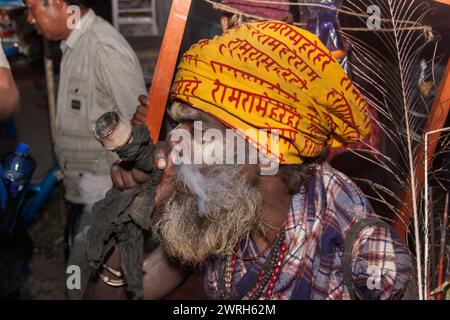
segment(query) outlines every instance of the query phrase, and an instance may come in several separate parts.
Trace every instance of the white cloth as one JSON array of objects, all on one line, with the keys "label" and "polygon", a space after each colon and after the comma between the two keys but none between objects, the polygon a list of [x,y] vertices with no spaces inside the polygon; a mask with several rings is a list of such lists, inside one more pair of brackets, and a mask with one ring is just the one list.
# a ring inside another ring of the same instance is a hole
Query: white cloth
[{"label": "white cloth", "polygon": [[1,41],[1,37],[0,39],[0,67],[1,67],[5,68],[10,69],[10,66],[8,61],[5,55],[4,51],[2,47]]}]

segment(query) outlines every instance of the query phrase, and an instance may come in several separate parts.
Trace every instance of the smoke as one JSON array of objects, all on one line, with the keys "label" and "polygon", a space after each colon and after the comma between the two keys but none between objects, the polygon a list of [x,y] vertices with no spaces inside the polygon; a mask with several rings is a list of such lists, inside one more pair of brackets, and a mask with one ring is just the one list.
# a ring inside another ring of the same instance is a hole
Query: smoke
[{"label": "smoke", "polygon": [[183,179],[186,185],[196,197],[197,199],[198,213],[200,217],[204,217],[206,213],[206,203],[209,196],[213,191],[216,188],[215,183],[210,186],[211,184],[200,172],[199,167],[195,165],[182,165],[180,169],[180,174]]},{"label": "smoke", "polygon": [[[236,166],[224,165],[207,166],[199,165],[181,165],[179,175],[184,183],[195,196],[197,201],[198,213],[200,217],[204,217],[212,209],[211,206],[215,206],[216,199],[220,199],[225,190],[229,190],[236,187],[237,179],[242,178],[243,168],[245,166],[234,165]],[[207,174],[202,174],[202,170],[207,172]]]}]

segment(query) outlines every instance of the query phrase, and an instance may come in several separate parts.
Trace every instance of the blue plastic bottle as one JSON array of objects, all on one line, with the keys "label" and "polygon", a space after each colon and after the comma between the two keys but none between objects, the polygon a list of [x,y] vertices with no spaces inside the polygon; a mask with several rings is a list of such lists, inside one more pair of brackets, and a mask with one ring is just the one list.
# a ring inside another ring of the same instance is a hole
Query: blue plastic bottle
[{"label": "blue plastic bottle", "polygon": [[7,157],[4,163],[3,168],[3,178],[8,191],[9,197],[14,198],[20,195],[29,182],[32,169],[28,158],[29,146],[23,143],[19,143],[16,148],[15,153]]}]

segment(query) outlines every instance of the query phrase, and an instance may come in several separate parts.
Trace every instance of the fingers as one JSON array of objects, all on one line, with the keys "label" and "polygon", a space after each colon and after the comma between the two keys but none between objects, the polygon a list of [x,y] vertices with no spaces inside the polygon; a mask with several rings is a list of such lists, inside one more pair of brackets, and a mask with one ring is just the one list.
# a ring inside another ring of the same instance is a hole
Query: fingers
[{"label": "fingers", "polygon": [[124,188],[127,189],[131,189],[137,187],[139,184],[134,180],[133,173],[131,170],[122,170],[121,173],[124,184]]},{"label": "fingers", "polygon": [[122,190],[130,189],[135,187],[139,185],[139,183],[134,179],[132,171],[123,169],[118,161],[112,165],[111,170],[111,177],[113,184],[117,189]]},{"label": "fingers", "polygon": [[132,177],[133,179],[138,185],[147,183],[147,182],[151,181],[151,175],[143,172],[139,170],[135,169],[133,169],[132,172]]},{"label": "fingers", "polygon": [[135,112],[134,117],[135,120],[140,122],[143,123],[146,121],[147,113],[148,108],[145,106],[138,106],[136,110],[136,114]]},{"label": "fingers", "polygon": [[135,127],[141,124],[142,123],[138,121],[133,118],[131,121],[132,126]]},{"label": "fingers", "polygon": [[138,106],[136,110],[136,112],[133,116],[132,123],[133,125],[137,125],[142,124],[146,122],[147,112],[147,107],[142,106]]},{"label": "fingers", "polygon": [[170,151],[170,145],[164,142],[159,142],[155,147],[154,155],[155,159],[155,165],[158,169],[163,170],[165,170],[167,166],[168,162],[168,155]]},{"label": "fingers", "polygon": [[141,104],[141,105],[148,106],[148,96],[144,95],[140,95],[138,98],[138,99]]},{"label": "fingers", "polygon": [[164,176],[171,179],[173,177],[174,173],[174,165],[173,158],[171,154],[174,147],[177,143],[170,141],[166,153],[166,158],[167,160],[165,169]]},{"label": "fingers", "polygon": [[125,185],[121,174],[121,168],[119,164],[118,163],[114,163],[111,168],[111,177],[113,184],[116,188],[120,190],[124,190]]},{"label": "fingers", "polygon": [[133,126],[136,126],[145,123],[148,111],[148,97],[143,95],[140,95],[138,99],[141,104],[137,106],[135,114],[133,116],[132,122]]},{"label": "fingers", "polygon": [[[164,186],[157,189],[161,189],[157,193],[161,199],[165,199],[171,193],[174,174],[174,165],[170,155],[172,149],[175,142],[167,141],[169,142],[160,142],[155,146],[154,155],[154,163],[157,168],[164,171],[162,179],[162,183]],[[140,185],[151,181],[151,174],[148,174],[135,169],[125,169],[120,162],[116,162],[111,168],[111,178],[115,187],[120,190],[125,190],[134,188]]]}]

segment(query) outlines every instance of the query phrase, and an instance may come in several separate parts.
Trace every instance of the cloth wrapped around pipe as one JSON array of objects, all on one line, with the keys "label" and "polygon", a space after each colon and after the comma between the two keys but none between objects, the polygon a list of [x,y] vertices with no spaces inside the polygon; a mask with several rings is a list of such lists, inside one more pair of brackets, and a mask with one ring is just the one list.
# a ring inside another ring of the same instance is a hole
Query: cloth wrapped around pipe
[{"label": "cloth wrapped around pipe", "polygon": [[145,124],[133,128],[133,141],[115,150],[123,162],[127,163],[144,172],[152,172],[152,181],[133,189],[120,191],[113,187],[106,195],[104,199],[96,203],[93,208],[93,215],[95,219],[88,234],[87,245],[87,251],[88,259],[97,270],[114,245],[118,245],[121,255],[122,267],[127,283],[127,288],[136,300],[142,297],[142,274],[141,269],[144,252],[145,233],[149,231],[154,204],[155,191],[163,172],[154,167],[153,151],[154,145],[150,138],[149,132]]}]

